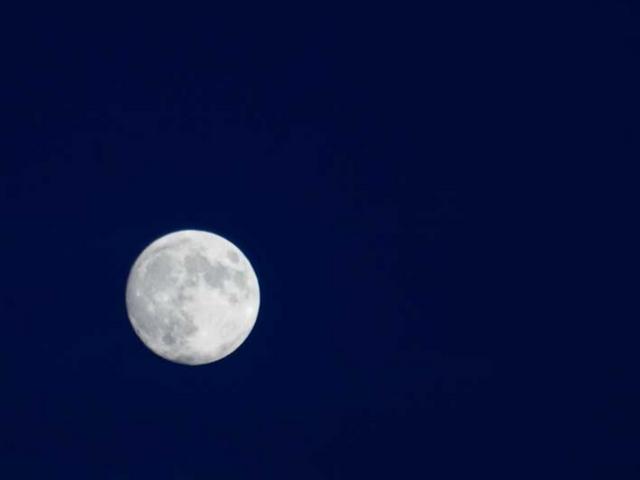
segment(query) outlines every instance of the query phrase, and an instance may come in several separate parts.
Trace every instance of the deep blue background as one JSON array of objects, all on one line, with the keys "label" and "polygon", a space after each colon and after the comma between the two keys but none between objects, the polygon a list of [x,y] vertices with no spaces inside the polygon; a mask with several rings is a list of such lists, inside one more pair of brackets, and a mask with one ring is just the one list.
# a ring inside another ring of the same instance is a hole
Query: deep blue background
[{"label": "deep blue background", "polygon": [[[637,358],[619,346],[608,344],[580,283],[596,262],[594,250],[568,238],[578,221],[606,215],[597,200],[584,212],[578,196],[585,191],[609,192],[594,159],[621,151],[614,111],[637,76],[639,11],[622,1],[606,6],[544,9],[539,5],[433,5],[411,10],[394,7],[263,6],[240,9],[174,7],[132,10],[13,11],[2,16],[0,69],[0,322],[0,474],[1,478],[252,479],[424,478],[443,479],[638,478],[638,384],[626,384]],[[123,295],[129,268],[144,247],[160,235],[186,227],[213,231],[234,241],[252,261],[261,283],[262,306],[254,332],[238,351],[221,362],[197,368],[174,365],[151,354],[136,337],[127,320]],[[621,136],[633,139],[635,120]]]}]

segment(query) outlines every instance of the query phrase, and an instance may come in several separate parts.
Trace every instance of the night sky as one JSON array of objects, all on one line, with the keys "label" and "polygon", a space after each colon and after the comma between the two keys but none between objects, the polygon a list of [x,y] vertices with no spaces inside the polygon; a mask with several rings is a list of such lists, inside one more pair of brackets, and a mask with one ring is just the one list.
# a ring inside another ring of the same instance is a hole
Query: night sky
[{"label": "night sky", "polygon": [[[8,479],[446,479],[639,478],[639,383],[626,384],[638,356],[609,343],[585,302],[596,299],[569,276],[572,271],[586,283],[594,250],[568,239],[580,220],[604,215],[604,207],[582,212],[578,195],[608,188],[589,181],[601,175],[589,165],[615,145],[616,126],[600,127],[590,120],[613,119],[616,101],[633,99],[621,92],[638,78],[640,11],[619,0],[606,8],[583,5],[574,9],[438,2],[415,8],[305,4],[277,9],[269,3],[245,8],[159,6],[117,12],[109,6],[61,11],[59,6],[2,14],[0,33],[0,382],[0,477]],[[248,256],[260,280],[261,306],[256,325],[246,342],[228,358],[199,368],[173,364],[152,354],[135,335],[125,312],[125,285],[133,261],[153,239],[181,228],[207,230],[229,238]],[[629,124],[625,139],[638,134]]]}]

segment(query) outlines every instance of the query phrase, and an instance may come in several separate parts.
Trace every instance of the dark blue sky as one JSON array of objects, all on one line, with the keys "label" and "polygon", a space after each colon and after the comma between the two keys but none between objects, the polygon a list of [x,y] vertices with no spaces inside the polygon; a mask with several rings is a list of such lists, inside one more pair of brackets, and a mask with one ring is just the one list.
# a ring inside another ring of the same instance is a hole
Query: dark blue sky
[{"label": "dark blue sky", "polygon": [[[453,479],[628,478],[637,469],[637,415],[628,417],[640,388],[615,386],[617,348],[599,345],[604,361],[590,357],[599,328],[568,299],[585,295],[566,274],[588,249],[564,239],[583,214],[571,208],[593,159],[608,147],[589,119],[608,118],[621,89],[637,76],[637,11],[621,0],[610,8],[554,9],[477,4],[433,5],[421,8],[301,6],[276,10],[270,5],[238,11],[181,7],[144,9],[6,12],[0,35],[0,215],[1,221],[0,474],[1,478],[94,479],[301,479],[414,478]],[[129,268],[142,249],[159,235],[185,228],[209,230],[229,238],[248,255],[260,279],[262,304],[255,329],[239,350],[219,363],[193,368],[172,364],[151,354],[136,337],[126,317],[124,290]],[[582,158],[578,171],[563,162]]]}]

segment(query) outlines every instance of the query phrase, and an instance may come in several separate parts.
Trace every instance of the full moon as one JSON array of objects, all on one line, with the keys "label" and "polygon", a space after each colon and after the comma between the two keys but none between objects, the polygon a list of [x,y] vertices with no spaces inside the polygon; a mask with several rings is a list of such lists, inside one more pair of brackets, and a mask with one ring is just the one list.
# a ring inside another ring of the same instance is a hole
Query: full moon
[{"label": "full moon", "polygon": [[145,345],[156,354],[168,360],[185,365],[201,365],[219,360],[236,350],[249,335],[256,321],[260,300],[258,280],[250,263],[243,253],[234,244],[222,237],[212,233],[195,230],[185,230],[168,234],[152,242],[139,256],[131,269],[126,288],[126,305],[129,318],[135,332]]}]

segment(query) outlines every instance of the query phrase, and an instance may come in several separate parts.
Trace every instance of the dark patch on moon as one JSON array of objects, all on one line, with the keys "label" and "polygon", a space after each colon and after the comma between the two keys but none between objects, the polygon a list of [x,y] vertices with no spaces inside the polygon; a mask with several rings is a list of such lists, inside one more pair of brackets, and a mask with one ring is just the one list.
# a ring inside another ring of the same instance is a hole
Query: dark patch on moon
[{"label": "dark patch on moon", "polygon": [[232,250],[228,250],[227,255],[227,256],[232,263],[238,263],[240,259],[238,253]]},{"label": "dark patch on moon", "polygon": [[200,253],[194,252],[186,255],[184,262],[187,273],[192,276],[198,274],[203,273],[207,270],[210,265],[210,263],[206,257]]},{"label": "dark patch on moon", "polygon": [[246,275],[244,271],[234,271],[232,280],[240,289],[245,290],[247,287],[247,282]]},{"label": "dark patch on moon", "polygon": [[210,286],[214,288],[218,288],[222,289],[225,281],[230,277],[229,270],[225,266],[220,263],[216,263],[215,265],[211,265],[209,269],[205,274],[204,279]]},{"label": "dark patch on moon", "polygon": [[225,281],[229,279],[230,276],[229,269],[219,262],[213,264],[203,255],[199,253],[191,253],[185,257],[185,267],[189,276],[203,274],[204,279],[208,285],[214,288],[222,289]]}]

